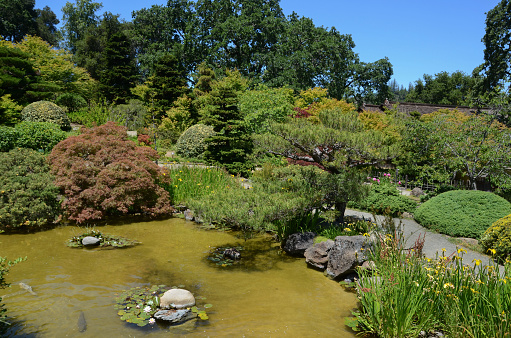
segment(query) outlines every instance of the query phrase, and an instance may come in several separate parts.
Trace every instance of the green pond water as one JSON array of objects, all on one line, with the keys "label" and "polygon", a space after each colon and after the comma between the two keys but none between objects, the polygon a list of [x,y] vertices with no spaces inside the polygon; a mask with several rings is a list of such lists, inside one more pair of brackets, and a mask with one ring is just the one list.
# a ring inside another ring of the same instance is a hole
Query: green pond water
[{"label": "green pond water", "polygon": [[[29,337],[167,337],[172,334],[190,337],[278,337],[282,336],[297,337],[324,336],[355,337],[344,324],[344,319],[357,305],[356,296],[322,275],[322,273],[306,267],[305,260],[286,256],[270,238],[263,236],[247,240],[236,237],[233,233],[200,229],[193,223],[178,219],[168,220],[103,226],[95,228],[104,233],[127,237],[142,242],[139,246],[123,249],[74,249],[66,247],[66,240],[84,231],[72,225],[33,234],[0,235],[0,255],[12,260],[20,256],[27,256],[27,260],[13,267],[6,278],[13,286],[0,291],[13,324],[3,335]],[[146,286],[153,284],[164,284],[170,286],[183,286],[195,295],[204,297],[213,307],[208,309],[209,321],[191,321],[181,325],[169,327],[156,324],[141,328],[120,320],[114,307],[116,294],[136,286]],[[242,259],[239,264],[222,268],[207,259],[209,252],[216,246],[243,246]],[[87,331],[79,333],[77,323],[82,311],[87,323]],[[20,288],[19,281],[32,286],[35,296]]]}]

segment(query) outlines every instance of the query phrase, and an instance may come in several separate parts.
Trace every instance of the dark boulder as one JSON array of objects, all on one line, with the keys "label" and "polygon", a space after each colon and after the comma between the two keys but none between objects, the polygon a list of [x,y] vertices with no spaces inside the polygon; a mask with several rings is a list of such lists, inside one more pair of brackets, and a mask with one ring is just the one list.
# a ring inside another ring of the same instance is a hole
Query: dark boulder
[{"label": "dark boulder", "polygon": [[331,248],[328,254],[328,263],[326,273],[330,278],[335,279],[354,271],[355,267],[359,266],[366,260],[365,251],[370,249],[370,244],[369,239],[360,235],[358,236],[339,236],[335,238],[335,244],[333,248]]},{"label": "dark boulder", "polygon": [[283,245],[283,250],[287,253],[294,256],[304,257],[304,253],[308,248],[313,246],[313,242],[316,234],[312,232],[307,232],[303,233],[296,233],[289,236],[285,242],[284,247]]},{"label": "dark boulder", "polygon": [[304,254],[306,259],[306,262],[316,268],[323,270],[327,267],[328,259],[328,254],[330,250],[334,247],[335,243],[334,241],[329,239],[329,240],[317,243],[307,249]]}]

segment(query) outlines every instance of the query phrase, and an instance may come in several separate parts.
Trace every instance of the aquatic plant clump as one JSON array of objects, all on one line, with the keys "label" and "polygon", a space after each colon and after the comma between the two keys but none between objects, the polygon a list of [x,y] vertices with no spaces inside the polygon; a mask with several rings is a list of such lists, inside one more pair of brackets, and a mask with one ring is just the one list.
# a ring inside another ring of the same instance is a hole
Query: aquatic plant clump
[{"label": "aquatic plant clump", "polygon": [[[117,313],[120,317],[120,319],[129,323],[142,327],[155,324],[156,320],[154,316],[160,310],[160,298],[167,290],[174,288],[180,288],[185,287],[182,285],[170,287],[163,285],[153,285],[149,287],[136,287],[122,292],[116,299],[116,305],[113,307],[119,311]],[[199,306],[194,306],[189,310],[200,319],[205,320],[209,319],[205,309],[213,307],[211,304],[205,304],[202,310]],[[196,300],[205,300],[205,297],[195,297]]]},{"label": "aquatic plant clump", "polygon": [[233,259],[229,257],[225,254],[226,250],[233,249],[234,249],[239,252],[243,250],[243,246],[238,246],[234,247],[217,247],[210,251],[210,253],[207,258],[207,259],[216,265],[216,266],[223,267],[231,266],[240,262],[240,260],[238,259]]},{"label": "aquatic plant clump", "polygon": [[101,248],[123,248],[133,246],[139,244],[139,241],[129,239],[119,236],[104,234],[99,231],[93,229],[82,234],[78,236],[73,237],[68,241],[67,246],[74,248],[83,248],[82,240],[86,237],[94,237],[99,239],[100,241],[98,246]]}]

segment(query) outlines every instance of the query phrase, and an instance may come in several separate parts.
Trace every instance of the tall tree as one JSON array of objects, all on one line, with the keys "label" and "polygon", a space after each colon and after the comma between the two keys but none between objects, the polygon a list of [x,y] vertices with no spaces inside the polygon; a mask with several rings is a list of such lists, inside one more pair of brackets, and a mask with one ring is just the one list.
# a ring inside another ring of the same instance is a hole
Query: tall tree
[{"label": "tall tree", "polygon": [[236,71],[228,71],[225,77],[220,80],[214,80],[211,85],[211,91],[203,96],[202,101],[204,104],[199,112],[202,123],[213,126],[215,135],[206,140],[207,148],[204,154],[205,158],[212,162],[225,167],[230,173],[246,175],[251,168],[247,158],[252,152],[253,144],[242,115],[239,109],[238,104],[240,95],[245,91],[248,86],[248,81],[241,76],[240,72]]},{"label": "tall tree", "polygon": [[155,118],[159,120],[164,116],[166,110],[170,108],[175,100],[187,91],[187,79],[184,69],[174,55],[170,54],[166,54],[157,61],[154,67],[154,72],[150,79],[149,87],[153,92],[152,102],[155,110]]},{"label": "tall tree", "polygon": [[505,80],[509,81],[511,73],[511,1],[507,0],[503,0],[487,13],[486,24],[486,31],[482,41],[485,45],[484,56],[484,63],[479,67],[474,70],[474,73],[479,73],[484,76],[483,87],[483,91],[489,91],[496,87],[500,81]]},{"label": "tall tree", "polygon": [[138,79],[138,75],[132,50],[127,36],[123,32],[118,32],[108,37],[106,45],[104,49],[104,60],[105,68],[100,75],[100,79],[102,95],[109,101],[119,103],[126,103],[131,95],[130,88],[134,87]]},{"label": "tall tree", "polygon": [[0,0],[0,35],[12,42],[17,42],[23,39],[26,34],[34,34],[37,30],[35,19],[37,15],[36,11],[34,10],[35,0]]},{"label": "tall tree", "polygon": [[47,6],[42,9],[36,9],[37,16],[35,20],[37,25],[37,35],[50,44],[56,46],[59,42],[61,38],[61,34],[56,27],[60,22],[57,18],[56,14]]},{"label": "tall tree", "polygon": [[62,33],[65,48],[74,54],[77,49],[77,43],[82,40],[89,28],[98,26],[100,17],[95,13],[103,7],[102,3],[98,3],[91,0],[76,0],[75,4],[68,1],[62,9],[63,15],[62,23],[63,21]]},{"label": "tall tree", "polygon": [[450,74],[447,72],[441,72],[433,76],[424,74],[423,79],[417,80],[414,90],[410,91],[405,99],[409,102],[413,102],[433,104],[456,105],[467,105],[470,100],[471,92],[475,89],[477,80],[473,77],[466,74],[460,71],[457,71]]}]

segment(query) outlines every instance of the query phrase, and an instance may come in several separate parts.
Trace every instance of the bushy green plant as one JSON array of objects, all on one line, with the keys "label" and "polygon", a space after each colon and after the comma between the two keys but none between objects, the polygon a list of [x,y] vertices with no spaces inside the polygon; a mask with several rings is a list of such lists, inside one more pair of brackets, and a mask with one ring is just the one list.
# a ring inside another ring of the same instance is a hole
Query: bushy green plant
[{"label": "bushy green plant", "polygon": [[59,220],[61,212],[58,196],[58,188],[53,184],[54,176],[50,174],[45,156],[31,149],[18,148],[5,153],[0,153],[0,229],[28,228],[48,225]]},{"label": "bushy green plant", "polygon": [[23,108],[23,107],[12,100],[10,94],[7,94],[0,97],[0,125],[7,125],[11,126],[19,121],[20,114]]},{"label": "bushy green plant", "polygon": [[348,204],[349,206],[373,212],[379,214],[389,213],[393,216],[397,216],[402,213],[405,212],[413,213],[416,208],[417,203],[405,196],[401,195],[399,190],[397,188],[400,182],[393,182],[390,174],[384,174],[384,178],[372,178],[368,177],[369,182],[371,182],[371,188],[367,197],[357,202],[352,202]]},{"label": "bushy green plant", "polygon": [[51,151],[54,146],[67,137],[66,132],[62,131],[56,124],[48,122],[30,122],[24,121],[15,126],[18,138],[17,138],[15,146],[22,148],[29,148],[35,150],[46,152]]},{"label": "bushy green plant", "polygon": [[51,122],[57,124],[61,129],[66,131],[71,130],[70,121],[65,112],[62,108],[55,104],[51,102],[47,101],[38,101],[30,104],[23,109],[21,113],[21,117],[23,121],[32,122]]},{"label": "bushy green plant", "polygon": [[143,128],[145,125],[145,121],[148,111],[146,107],[141,100],[132,99],[126,104],[121,104],[113,107],[110,114],[110,120],[117,122],[121,125],[125,126],[129,130],[137,130]]},{"label": "bushy green plant", "polygon": [[497,258],[501,261],[505,261],[511,254],[511,215],[507,215],[493,223],[484,233],[481,237],[480,243],[486,251],[494,251]]},{"label": "bushy green plant", "polygon": [[174,210],[170,207],[169,194],[161,187],[170,182],[167,170],[159,166],[154,162],[158,156],[156,151],[148,147],[139,147],[132,141],[128,140],[126,128],[118,126],[113,122],[109,122],[104,125],[90,129],[83,129],[82,134],[70,137],[55,146],[48,158],[52,171],[56,177],[55,184],[59,187],[66,197],[62,204],[69,218],[79,223],[87,221],[116,215],[142,213],[153,216],[168,215]]},{"label": "bushy green plant", "polygon": [[106,102],[102,102],[98,103],[94,102],[88,107],[81,108],[80,110],[74,112],[70,112],[67,114],[69,118],[72,122],[84,125],[90,128],[94,126],[102,125],[109,121],[111,112],[111,107]]},{"label": "bushy green plant", "polygon": [[434,190],[430,191],[425,194],[420,196],[420,199],[421,203],[425,202],[430,199],[442,193],[449,191],[458,190],[457,188],[451,185],[445,184],[439,184],[441,185],[437,186]]},{"label": "bushy green plant", "polygon": [[205,140],[216,134],[212,126],[208,126],[203,124],[197,124],[193,126],[184,131],[177,141],[176,146],[176,150],[178,154],[183,156],[187,158],[191,158],[198,157],[202,156],[206,148],[206,144]]},{"label": "bushy green plant", "polygon": [[75,93],[64,93],[57,97],[57,98],[55,102],[58,106],[62,107],[67,111],[65,112],[69,113],[75,112],[87,106],[87,103],[85,99],[81,96]]},{"label": "bushy green plant", "polygon": [[10,150],[14,148],[18,139],[19,135],[18,131],[15,128],[11,127],[4,126],[0,126],[0,152],[5,152]]},{"label": "bushy green plant", "polygon": [[422,204],[415,212],[415,218],[420,224],[424,226],[445,234],[456,237],[468,237],[478,239],[490,225],[499,219],[511,213],[511,203],[500,197],[492,193],[480,191],[468,190],[456,190],[443,193]]}]

